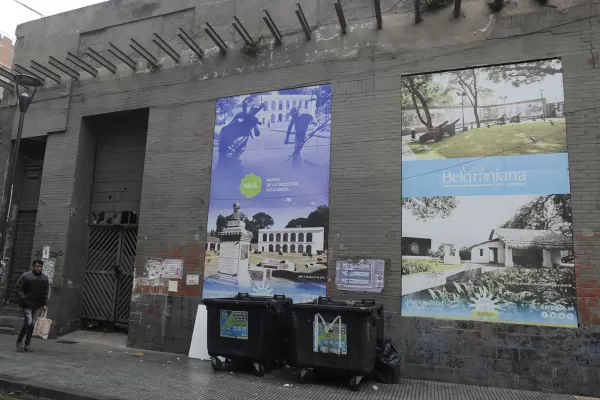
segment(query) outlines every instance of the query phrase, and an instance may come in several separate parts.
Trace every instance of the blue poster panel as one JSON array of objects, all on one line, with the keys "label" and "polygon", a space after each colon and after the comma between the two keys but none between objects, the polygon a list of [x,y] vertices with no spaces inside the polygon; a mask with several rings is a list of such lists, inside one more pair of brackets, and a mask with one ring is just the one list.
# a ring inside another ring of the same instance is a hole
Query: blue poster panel
[{"label": "blue poster panel", "polygon": [[230,297],[240,292],[258,296],[286,295],[296,302],[307,302],[326,293],[327,258],[329,211],[329,181],[331,126],[331,84],[321,85],[217,99],[213,152],[211,186],[208,220],[203,298]]},{"label": "blue poster panel", "polygon": [[575,276],[571,201],[561,60],[539,61],[402,77],[402,315],[409,316],[567,327],[577,327]]}]

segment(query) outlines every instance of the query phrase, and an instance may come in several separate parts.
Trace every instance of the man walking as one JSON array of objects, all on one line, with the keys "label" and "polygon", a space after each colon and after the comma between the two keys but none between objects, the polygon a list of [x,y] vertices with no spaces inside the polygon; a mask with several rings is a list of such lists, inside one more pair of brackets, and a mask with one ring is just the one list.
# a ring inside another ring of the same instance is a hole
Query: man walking
[{"label": "man walking", "polygon": [[[32,265],[32,270],[21,275],[16,284],[15,290],[19,300],[19,304],[23,311],[24,319],[23,325],[17,340],[17,351],[22,352],[22,351],[31,352],[30,346],[34,328],[35,322],[38,317],[41,308],[47,309],[47,305],[49,289],[49,284],[48,277],[42,273],[43,263],[41,260],[35,260]],[[25,337],[25,346],[23,346],[23,340]]]}]

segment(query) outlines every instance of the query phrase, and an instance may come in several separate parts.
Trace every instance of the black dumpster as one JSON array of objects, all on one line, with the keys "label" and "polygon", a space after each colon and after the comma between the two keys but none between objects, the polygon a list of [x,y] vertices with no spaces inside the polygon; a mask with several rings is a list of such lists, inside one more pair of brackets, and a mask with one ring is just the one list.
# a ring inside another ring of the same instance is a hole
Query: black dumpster
[{"label": "black dumpster", "polygon": [[290,307],[293,300],[284,296],[264,297],[251,296],[241,293],[232,298],[210,299],[202,300],[207,308],[207,346],[214,371],[222,369],[222,364],[218,357],[223,357],[235,364],[252,364],[254,375],[263,376],[267,366],[272,365],[282,366],[289,359],[291,354],[290,345],[292,324]]},{"label": "black dumpster", "polygon": [[383,343],[383,309],[381,304],[371,300],[363,300],[359,302],[334,301],[329,298],[320,298],[310,303],[292,305],[293,323],[293,342],[295,350],[292,363],[296,368],[296,377],[299,382],[303,382],[309,369],[321,374],[333,373],[351,376],[350,388],[357,392],[362,379],[373,372],[378,355]]}]

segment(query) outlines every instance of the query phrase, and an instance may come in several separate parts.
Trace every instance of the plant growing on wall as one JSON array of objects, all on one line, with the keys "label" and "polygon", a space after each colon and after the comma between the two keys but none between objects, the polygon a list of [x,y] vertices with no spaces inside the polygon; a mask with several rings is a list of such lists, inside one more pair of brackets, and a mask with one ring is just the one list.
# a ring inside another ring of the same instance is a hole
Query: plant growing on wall
[{"label": "plant growing on wall", "polygon": [[501,11],[503,9],[505,2],[504,0],[488,0],[487,4],[489,9],[491,13],[497,13]]},{"label": "plant growing on wall", "polygon": [[260,46],[263,42],[264,40],[264,36],[260,36],[257,40],[250,44],[245,44],[242,49],[243,52],[251,56],[257,57]]}]

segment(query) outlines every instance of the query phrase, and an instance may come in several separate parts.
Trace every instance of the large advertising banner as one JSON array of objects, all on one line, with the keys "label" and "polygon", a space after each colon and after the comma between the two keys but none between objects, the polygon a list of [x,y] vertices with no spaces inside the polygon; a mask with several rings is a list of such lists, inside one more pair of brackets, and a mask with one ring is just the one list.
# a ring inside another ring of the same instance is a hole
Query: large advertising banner
[{"label": "large advertising banner", "polygon": [[568,327],[577,327],[575,276],[571,203],[561,60],[548,60],[403,77],[402,84],[402,315],[412,316]]},{"label": "large advertising banner", "polygon": [[264,296],[285,295],[297,302],[306,302],[326,294],[327,256],[329,213],[329,186],[331,119],[331,85],[322,85],[217,99],[207,238],[203,298],[217,298],[230,297],[240,292]]}]

